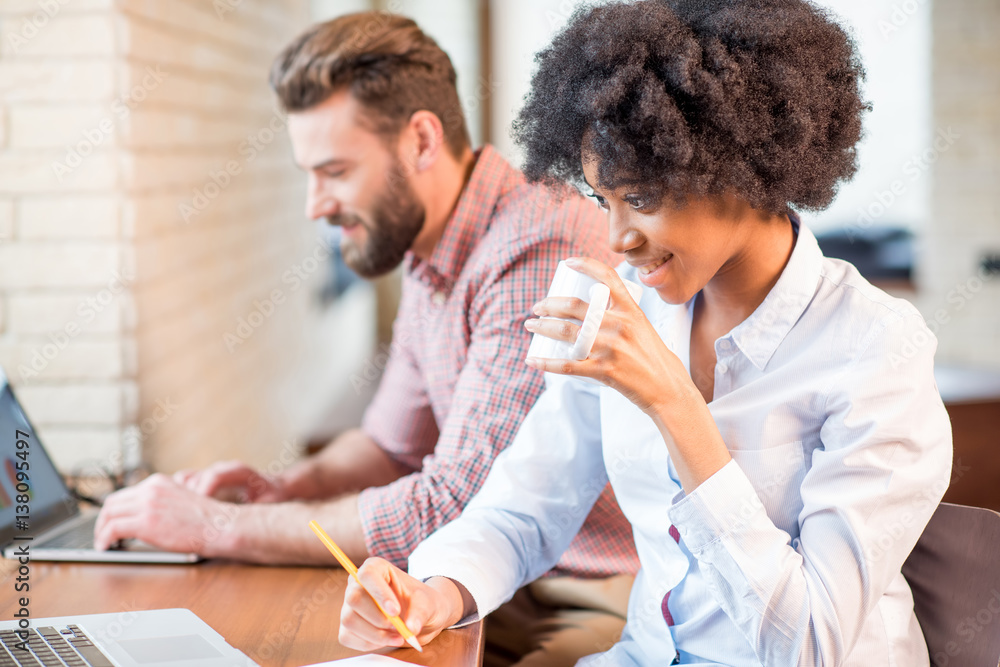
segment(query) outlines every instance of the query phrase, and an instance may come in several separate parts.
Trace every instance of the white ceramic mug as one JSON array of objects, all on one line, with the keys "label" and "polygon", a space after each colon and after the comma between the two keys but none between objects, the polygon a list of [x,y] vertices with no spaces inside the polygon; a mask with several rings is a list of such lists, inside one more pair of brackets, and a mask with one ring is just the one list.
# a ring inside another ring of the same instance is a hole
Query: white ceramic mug
[{"label": "white ceramic mug", "polygon": [[[547,297],[576,297],[589,304],[587,312],[582,323],[576,320],[567,320],[581,325],[581,329],[575,342],[571,344],[534,333],[527,356],[533,357],[557,359],[582,360],[589,356],[610,300],[610,289],[604,284],[569,267],[564,261],[560,261],[555,272]],[[641,297],[642,289],[637,283],[622,279],[630,294],[637,303]],[[547,319],[566,319],[564,318],[543,318]]]}]

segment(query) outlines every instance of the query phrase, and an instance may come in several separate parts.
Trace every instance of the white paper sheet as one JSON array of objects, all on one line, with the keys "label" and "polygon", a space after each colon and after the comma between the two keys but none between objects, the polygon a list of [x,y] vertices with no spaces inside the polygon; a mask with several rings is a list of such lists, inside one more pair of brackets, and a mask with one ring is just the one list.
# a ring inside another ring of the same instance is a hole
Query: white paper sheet
[{"label": "white paper sheet", "polygon": [[331,661],[308,666],[306,667],[325,667],[329,666],[358,667],[389,667],[401,665],[408,665],[412,664],[385,656],[368,654],[349,658]]}]

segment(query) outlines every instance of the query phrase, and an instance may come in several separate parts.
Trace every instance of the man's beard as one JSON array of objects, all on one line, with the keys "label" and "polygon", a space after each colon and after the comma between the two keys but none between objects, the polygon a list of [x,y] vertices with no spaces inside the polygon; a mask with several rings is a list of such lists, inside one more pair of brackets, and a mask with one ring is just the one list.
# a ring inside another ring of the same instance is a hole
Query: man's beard
[{"label": "man's beard", "polygon": [[376,196],[371,211],[371,221],[366,221],[356,215],[345,215],[331,216],[327,219],[330,224],[341,226],[360,224],[367,230],[367,238],[363,246],[358,246],[345,236],[341,241],[341,250],[345,263],[361,277],[372,278],[388,273],[398,266],[422,229],[425,221],[425,211],[406,179],[401,164],[397,161],[386,173],[387,187]]}]

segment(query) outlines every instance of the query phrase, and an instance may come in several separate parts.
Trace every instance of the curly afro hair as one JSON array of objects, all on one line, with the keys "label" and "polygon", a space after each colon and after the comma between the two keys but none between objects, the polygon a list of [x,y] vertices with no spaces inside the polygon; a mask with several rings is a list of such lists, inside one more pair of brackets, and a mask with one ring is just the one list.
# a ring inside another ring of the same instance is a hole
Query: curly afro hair
[{"label": "curly afro hair", "polygon": [[859,92],[865,74],[850,37],[827,13],[803,0],[636,0],[579,9],[550,46],[538,54],[531,90],[514,126],[514,138],[526,150],[524,172],[531,181],[582,183],[581,148],[597,158],[599,185],[613,189],[626,184],[674,197],[679,204],[689,196],[735,195],[759,210],[781,214],[794,210],[821,210],[830,204],[840,181],[851,179],[857,168],[856,145],[862,133],[862,113],[870,108]]}]

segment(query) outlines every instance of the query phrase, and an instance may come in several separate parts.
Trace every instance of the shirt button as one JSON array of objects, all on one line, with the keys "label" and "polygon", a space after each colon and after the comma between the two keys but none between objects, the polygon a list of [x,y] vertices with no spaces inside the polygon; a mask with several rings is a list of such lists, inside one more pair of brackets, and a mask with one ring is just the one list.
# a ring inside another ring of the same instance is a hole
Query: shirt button
[{"label": "shirt button", "polygon": [[723,351],[729,351],[732,347],[732,343],[727,339],[722,339],[719,343],[719,348]]},{"label": "shirt button", "polygon": [[446,301],[446,296],[444,292],[440,291],[435,291],[432,296],[432,304],[439,306],[443,305]]},{"label": "shirt button", "polygon": [[721,362],[717,364],[717,371],[721,374],[725,374],[728,370],[728,366],[724,363]]}]

